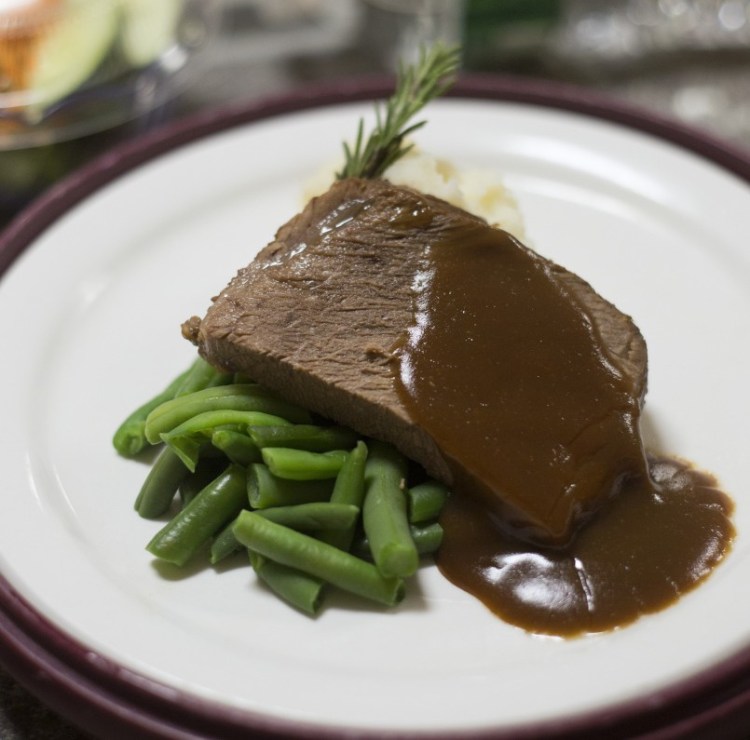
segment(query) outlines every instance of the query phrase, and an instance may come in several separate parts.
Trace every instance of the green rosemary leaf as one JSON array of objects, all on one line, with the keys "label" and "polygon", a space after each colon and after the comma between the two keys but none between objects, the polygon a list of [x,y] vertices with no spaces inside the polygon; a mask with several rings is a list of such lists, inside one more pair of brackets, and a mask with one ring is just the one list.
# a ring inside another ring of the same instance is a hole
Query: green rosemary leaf
[{"label": "green rosemary leaf", "polygon": [[416,64],[410,67],[400,67],[397,78],[395,91],[386,104],[385,111],[378,105],[375,109],[375,127],[364,141],[364,123],[360,120],[355,142],[352,147],[344,144],[345,164],[336,175],[337,179],[352,177],[375,178],[383,174],[386,169],[410,150],[412,145],[404,145],[404,138],[425,124],[424,120],[407,126],[411,118],[431,100],[441,95],[453,84],[460,59],[458,47],[448,47],[438,44],[428,50],[422,49]]}]

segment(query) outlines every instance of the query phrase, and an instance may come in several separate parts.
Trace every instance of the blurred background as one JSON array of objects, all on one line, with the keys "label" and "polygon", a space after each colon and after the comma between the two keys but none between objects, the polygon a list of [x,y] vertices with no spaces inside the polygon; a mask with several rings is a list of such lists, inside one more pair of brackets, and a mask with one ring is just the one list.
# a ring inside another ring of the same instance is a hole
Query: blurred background
[{"label": "blurred background", "polygon": [[[29,202],[69,172],[123,140],[198,111],[275,96],[320,82],[393,72],[399,60],[410,61],[419,45],[440,39],[463,44],[463,70],[550,80],[583,86],[697,128],[750,153],[750,0],[0,0],[0,230]],[[37,701],[6,673],[0,671],[0,737],[4,740],[76,740],[84,736]]]},{"label": "blurred background", "polygon": [[282,0],[0,0],[0,217],[5,223],[27,201],[72,169],[123,138],[199,110],[284,93],[319,81],[394,71],[398,59],[410,59],[420,43],[440,39],[464,44],[464,71],[520,75],[583,85],[688,123],[743,146],[750,148],[750,0]]}]

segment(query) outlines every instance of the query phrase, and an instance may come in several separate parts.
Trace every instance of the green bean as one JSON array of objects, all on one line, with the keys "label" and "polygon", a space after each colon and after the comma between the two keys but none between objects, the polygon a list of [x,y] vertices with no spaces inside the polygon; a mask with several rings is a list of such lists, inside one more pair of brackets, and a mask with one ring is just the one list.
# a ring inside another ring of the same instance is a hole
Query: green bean
[{"label": "green bean", "polygon": [[315,502],[329,500],[332,492],[332,482],[327,480],[307,481],[295,481],[280,479],[272,474],[264,464],[253,464],[248,467],[247,480],[247,492],[250,506],[255,509],[263,509],[271,507]]},{"label": "green bean", "polygon": [[147,551],[161,559],[182,566],[197,552],[199,548],[240,512],[246,504],[246,487],[245,472],[243,468],[231,463],[225,471],[203,489],[197,496],[154,536],[147,546]]},{"label": "green bean", "polygon": [[239,550],[244,548],[236,538],[233,532],[234,519],[216,535],[211,545],[210,552],[210,564],[215,565]]},{"label": "green bean", "polygon": [[191,473],[181,460],[182,466],[188,474],[182,481],[179,487],[179,494],[182,506],[185,507],[201,490],[218,476],[226,467],[227,463],[226,459],[202,456],[199,460],[195,471]]},{"label": "green bean", "polygon": [[226,410],[261,412],[283,418],[282,425],[290,422],[303,423],[311,419],[308,412],[278,398],[262,387],[252,384],[232,384],[208,388],[167,401],[151,411],[146,420],[146,438],[153,443],[158,442],[162,434],[169,432],[193,417],[209,411]]},{"label": "green bean", "polygon": [[259,449],[248,435],[228,429],[217,429],[212,433],[211,440],[212,444],[218,449],[225,453],[228,458],[233,462],[246,466],[252,463],[256,463],[261,461],[261,454]]},{"label": "green bean", "polygon": [[238,517],[234,525],[234,534],[243,545],[275,562],[297,569],[352,593],[388,605],[396,605],[404,596],[404,585],[402,579],[383,576],[374,565],[309,536],[266,520],[257,513],[244,510]]},{"label": "green bean", "polygon": [[164,448],[154,462],[141,488],[135,503],[135,508],[141,517],[151,519],[159,517],[168,510],[180,485],[189,473],[181,459],[169,448]]},{"label": "green bean", "polygon": [[270,560],[252,551],[248,551],[251,564],[259,578],[275,593],[293,606],[306,613],[314,615],[318,612],[322,603],[324,584],[322,580],[294,568]]},{"label": "green bean", "polygon": [[184,380],[190,372],[190,368],[178,376],[161,392],[139,407],[128,416],[117,429],[113,437],[113,445],[119,454],[128,457],[134,457],[149,445],[145,434],[146,418],[153,410],[165,402],[172,399]]},{"label": "green bean", "polygon": [[411,534],[420,555],[427,555],[435,553],[439,548],[442,542],[443,536],[443,527],[437,522],[431,522],[431,523],[419,525],[411,525],[410,530]]},{"label": "green bean", "polygon": [[174,395],[176,397],[184,396],[203,389],[220,385],[228,384],[233,378],[232,374],[223,373],[212,366],[202,358],[198,357],[188,371],[179,387]]},{"label": "green bean", "polygon": [[258,510],[258,514],[269,520],[293,529],[305,531],[327,529],[337,530],[353,528],[361,511],[357,506],[324,502],[313,502],[294,505],[271,507]]},{"label": "green bean", "polygon": [[407,464],[405,458],[391,446],[380,442],[371,442],[365,470],[365,497],[363,507],[363,522],[365,533],[369,541],[375,564],[383,575],[406,578],[416,572],[419,564],[419,556],[409,530],[404,490]]},{"label": "green bean", "polygon": [[[421,556],[433,554],[438,550],[442,542],[443,530],[440,524],[436,522],[422,525],[410,525],[410,532],[418,553]],[[364,535],[354,540],[352,547],[352,553],[360,557],[372,560],[372,553],[370,548],[368,539]]]},{"label": "green bean", "polygon": [[[364,471],[368,452],[367,447],[363,441],[359,441],[354,448],[348,455],[336,479],[330,499],[331,503],[352,505],[361,510],[364,497]],[[346,529],[324,531],[319,534],[320,539],[343,550],[349,550],[356,532],[356,522]]]},{"label": "green bean", "polygon": [[289,448],[273,447],[262,448],[262,456],[263,460],[273,474],[278,477],[290,480],[318,480],[335,478],[347,457],[347,452],[343,450],[337,450],[321,453],[311,452]]},{"label": "green bean", "polygon": [[429,521],[437,518],[448,496],[448,489],[442,484],[434,480],[430,480],[407,489],[407,498],[409,518],[410,523],[417,524]]},{"label": "green bean", "polygon": [[221,409],[200,413],[188,419],[170,431],[161,435],[162,440],[173,449],[191,471],[195,470],[195,466],[203,443],[209,439],[217,427],[228,427],[236,431],[245,429],[251,425],[258,426],[265,424],[279,425],[284,423],[284,419],[263,412]]},{"label": "green bean", "polygon": [[278,427],[262,427],[250,429],[249,434],[258,447],[276,447],[291,448],[316,452],[324,452],[332,450],[353,448],[357,441],[357,436],[351,429],[335,426],[321,426],[306,424],[295,424]]}]

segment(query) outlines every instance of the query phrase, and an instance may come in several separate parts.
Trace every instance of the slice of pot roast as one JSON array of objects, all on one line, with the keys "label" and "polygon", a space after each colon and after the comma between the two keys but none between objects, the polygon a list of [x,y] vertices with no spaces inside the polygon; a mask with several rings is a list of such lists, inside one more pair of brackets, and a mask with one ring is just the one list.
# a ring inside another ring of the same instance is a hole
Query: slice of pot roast
[{"label": "slice of pot roast", "polygon": [[[277,231],[276,238],[246,267],[242,268],[211,305],[204,318],[193,317],[183,325],[183,335],[197,345],[201,355],[220,369],[242,372],[297,403],[365,435],[392,443],[431,475],[451,485],[467,481],[456,481],[456,461],[448,459],[430,435],[415,422],[397,389],[394,353],[415,321],[415,282],[424,266],[424,253],[437,238],[460,236],[464,229],[492,229],[484,221],[443,201],[381,180],[350,179],[338,182]],[[600,296],[584,280],[515,243],[515,247],[539,262],[588,317],[607,360],[624,379],[629,396],[639,410],[645,393],[647,356],[644,340],[633,321]],[[633,460],[625,460],[607,478],[606,490],[585,490],[579,486],[575,493],[490,490],[489,503],[503,516],[534,538],[564,541],[578,522],[612,494],[617,482],[632,472]],[[555,500],[555,512],[548,515],[534,501],[539,496]],[[592,459],[600,453],[593,442]]]}]

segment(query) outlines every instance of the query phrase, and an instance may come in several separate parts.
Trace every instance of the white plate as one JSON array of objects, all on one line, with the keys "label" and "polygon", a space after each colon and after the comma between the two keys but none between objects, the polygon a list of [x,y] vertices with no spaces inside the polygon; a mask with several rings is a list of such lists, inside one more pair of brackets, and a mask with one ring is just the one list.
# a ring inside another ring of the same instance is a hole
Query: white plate
[{"label": "white plate", "polygon": [[193,568],[182,577],[166,577],[143,548],[160,524],[140,519],[132,508],[147,466],[117,457],[109,443],[122,417],[189,363],[194,351],[180,336],[180,322],[198,312],[300,206],[301,187],[314,172],[333,157],[369,104],[352,103],[305,110],[226,130],[165,154],[103,186],[50,225],[11,267],[0,284],[1,387],[5,388],[1,456],[4,510],[0,523],[0,573],[32,608],[100,659],[182,694],[295,728],[462,732],[574,719],[633,700],[644,701],[699,675],[750,646],[750,509],[746,503],[750,360],[750,189],[745,181],[699,155],[631,128],[566,111],[515,102],[448,99],[432,105],[419,139],[422,148],[461,165],[493,168],[518,197],[531,243],[542,253],[578,273],[635,320],[646,337],[651,357],[645,431],[652,445],[688,458],[715,473],[736,503],[737,540],[733,552],[705,584],[670,608],[621,630],[569,641],[531,636],[493,617],[478,601],[447,583],[433,567],[422,568],[402,606],[386,612],[336,597],[314,621],[286,607],[255,584],[249,568]]}]

